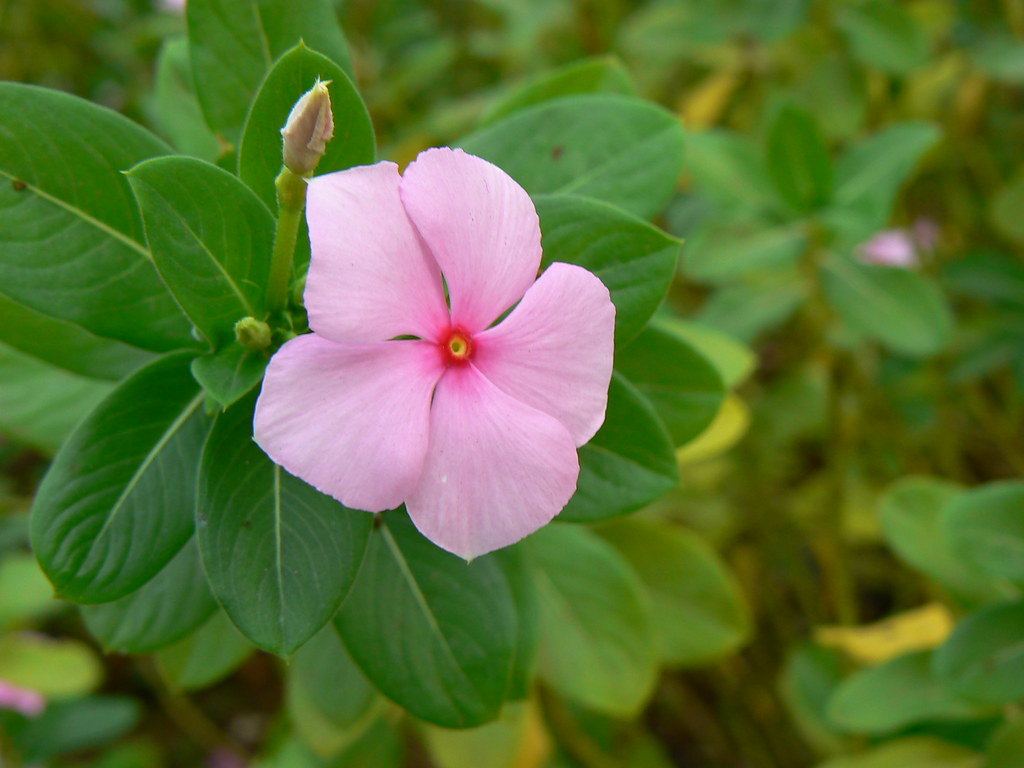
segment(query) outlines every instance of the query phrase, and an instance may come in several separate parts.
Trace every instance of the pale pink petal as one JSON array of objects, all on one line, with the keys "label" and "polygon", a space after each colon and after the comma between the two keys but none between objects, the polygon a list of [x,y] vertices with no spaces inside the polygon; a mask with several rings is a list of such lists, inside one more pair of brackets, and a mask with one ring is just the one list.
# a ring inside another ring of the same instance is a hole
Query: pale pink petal
[{"label": "pale pink petal", "polygon": [[429,431],[429,412],[433,390],[444,369],[436,346],[429,342],[411,340],[356,344],[337,344],[310,333],[287,342],[271,359],[257,404],[254,425],[254,439],[273,460],[294,475],[352,508],[375,512],[399,506],[418,483],[423,466]]},{"label": "pale pink petal", "polygon": [[407,168],[402,178],[401,195],[406,210],[440,266],[447,282],[453,323],[471,333],[483,330],[519,299],[536,277],[541,257],[541,236],[536,209],[527,193],[501,169],[482,159],[457,149],[440,148],[425,151]]},{"label": "pale pink petal", "polygon": [[406,501],[407,510],[418,529],[436,545],[467,559],[514,543],[549,522],[564,507],[575,490],[579,471],[578,457],[571,436],[559,421],[508,396],[470,365],[450,367],[438,385],[431,411],[430,444],[420,483]]},{"label": "pale pink petal", "polygon": [[28,717],[34,717],[42,713],[46,705],[44,697],[38,692],[34,690],[20,687],[0,679],[0,709],[4,709],[16,711]]},{"label": "pale pink petal", "polygon": [[400,178],[396,164],[383,162],[316,177],[310,181],[307,196],[307,215],[312,253],[305,294],[311,328],[319,335],[337,342],[359,342],[382,341],[406,334],[433,340],[449,320],[439,268],[422,243],[404,210],[399,195]]},{"label": "pale pink petal", "polygon": [[586,443],[603,424],[613,363],[615,310],[606,287],[594,274],[579,266],[557,263],[550,266],[527,292],[522,300],[502,322],[475,337],[474,363],[486,377],[509,395],[558,419],[569,430],[577,446]]}]

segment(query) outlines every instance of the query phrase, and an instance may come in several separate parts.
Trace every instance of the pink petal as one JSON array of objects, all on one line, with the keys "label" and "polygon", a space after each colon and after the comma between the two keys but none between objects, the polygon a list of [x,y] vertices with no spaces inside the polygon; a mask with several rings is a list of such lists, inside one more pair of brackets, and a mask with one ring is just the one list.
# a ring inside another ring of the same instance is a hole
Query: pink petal
[{"label": "pink petal", "polygon": [[44,697],[37,691],[17,686],[0,679],[0,709],[6,709],[16,711],[28,717],[34,717],[42,713],[46,705]]},{"label": "pink petal", "polygon": [[337,344],[310,333],[287,342],[271,359],[257,404],[254,425],[255,440],[272,459],[294,475],[352,508],[376,511],[398,507],[419,481],[428,441],[430,402],[437,381],[444,369],[435,344],[421,341],[395,341],[366,344]]},{"label": "pink petal", "polygon": [[499,324],[475,337],[474,363],[487,378],[512,397],[557,419],[569,430],[577,446],[586,443],[603,424],[613,363],[615,310],[606,287],[594,274],[579,266],[557,263],[550,266],[527,292],[517,307]]},{"label": "pink petal", "polygon": [[407,334],[433,339],[449,320],[439,268],[422,244],[400,201],[399,190],[400,178],[396,164],[383,162],[316,177],[310,181],[307,196],[307,216],[312,252],[305,297],[311,327],[316,333],[336,342],[360,342],[381,341]]},{"label": "pink petal", "polygon": [[407,211],[440,266],[448,285],[453,323],[471,333],[483,330],[520,298],[536,277],[541,257],[541,236],[536,210],[527,193],[501,169],[482,159],[457,149],[440,148],[425,151],[406,169],[401,185],[401,197]]},{"label": "pink petal", "polygon": [[574,444],[566,428],[554,418],[513,399],[490,382],[471,365],[450,367],[438,385],[431,411],[430,445],[420,483],[405,502],[410,515],[417,528],[437,545],[466,559],[512,544],[549,522],[564,507],[575,490],[580,467]]}]

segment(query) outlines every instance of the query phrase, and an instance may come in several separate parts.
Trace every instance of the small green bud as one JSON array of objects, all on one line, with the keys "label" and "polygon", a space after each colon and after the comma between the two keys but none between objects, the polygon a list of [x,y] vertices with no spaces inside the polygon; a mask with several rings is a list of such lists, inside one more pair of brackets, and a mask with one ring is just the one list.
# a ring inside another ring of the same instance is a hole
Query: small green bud
[{"label": "small green bud", "polygon": [[234,329],[237,341],[251,351],[261,351],[270,346],[272,339],[271,327],[267,323],[252,317],[245,317],[236,322]]},{"label": "small green bud", "polygon": [[306,176],[312,174],[324,153],[326,144],[333,137],[334,125],[328,88],[329,81],[318,80],[312,89],[304,94],[293,107],[282,130],[284,166],[291,172],[300,176]]}]

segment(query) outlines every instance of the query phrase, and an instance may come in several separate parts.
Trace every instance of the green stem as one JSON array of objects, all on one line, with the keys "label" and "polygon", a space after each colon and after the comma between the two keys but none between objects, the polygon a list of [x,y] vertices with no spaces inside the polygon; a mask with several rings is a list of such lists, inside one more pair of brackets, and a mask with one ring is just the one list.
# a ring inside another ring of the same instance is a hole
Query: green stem
[{"label": "green stem", "polygon": [[279,206],[279,210],[271,264],[267,288],[267,308],[272,312],[278,312],[286,308],[289,291],[293,258],[299,228],[306,200],[306,179],[284,168],[281,172],[275,182]]}]

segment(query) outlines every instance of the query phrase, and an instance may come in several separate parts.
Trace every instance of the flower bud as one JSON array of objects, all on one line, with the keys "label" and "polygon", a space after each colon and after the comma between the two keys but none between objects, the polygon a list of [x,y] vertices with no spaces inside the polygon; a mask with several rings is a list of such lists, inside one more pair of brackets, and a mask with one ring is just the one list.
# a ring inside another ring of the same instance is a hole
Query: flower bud
[{"label": "flower bud", "polygon": [[236,322],[234,329],[237,341],[251,351],[260,351],[270,346],[272,339],[272,332],[268,324],[253,317],[245,317]]},{"label": "flower bud", "polygon": [[333,137],[334,125],[328,88],[329,81],[318,81],[312,89],[304,94],[293,107],[282,131],[284,165],[291,172],[300,176],[306,176],[313,172],[325,151],[326,143]]}]

